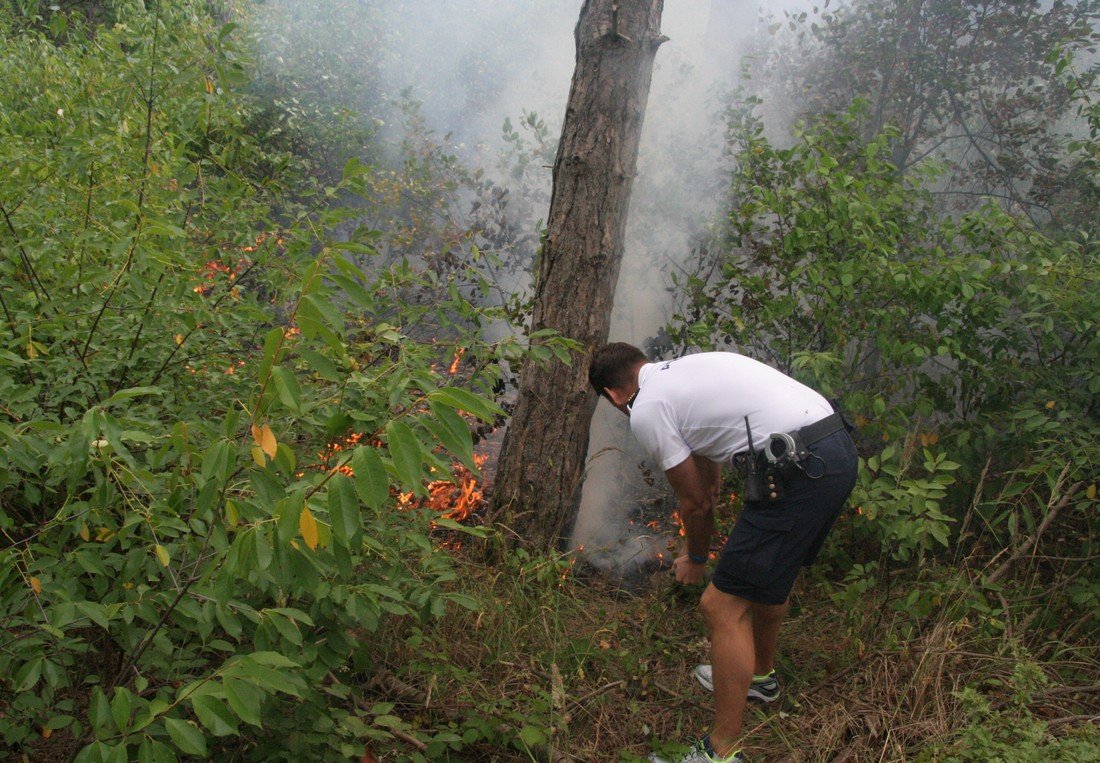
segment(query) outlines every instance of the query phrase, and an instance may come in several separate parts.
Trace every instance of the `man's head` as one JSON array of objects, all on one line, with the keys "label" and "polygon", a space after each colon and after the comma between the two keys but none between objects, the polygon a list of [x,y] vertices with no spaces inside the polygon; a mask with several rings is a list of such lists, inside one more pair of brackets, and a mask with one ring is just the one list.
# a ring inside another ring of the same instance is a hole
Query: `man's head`
[{"label": "man's head", "polygon": [[589,367],[589,381],[598,393],[608,398],[611,403],[627,413],[626,405],[637,390],[637,369],[649,361],[642,351],[632,345],[620,342],[605,345],[596,349],[592,356]]}]

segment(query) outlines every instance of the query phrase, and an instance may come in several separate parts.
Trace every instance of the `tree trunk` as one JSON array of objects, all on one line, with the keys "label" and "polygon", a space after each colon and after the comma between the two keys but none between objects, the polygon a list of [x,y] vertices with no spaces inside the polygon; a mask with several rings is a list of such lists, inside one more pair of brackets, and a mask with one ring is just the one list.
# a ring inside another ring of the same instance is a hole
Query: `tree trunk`
[{"label": "tree trunk", "polygon": [[518,400],[503,444],[488,519],[503,527],[507,545],[528,544],[549,550],[566,538],[575,518],[596,397],[587,384],[587,359],[593,347],[607,341],[611,309],[624,247],[624,232],[656,50],[667,39],[659,33],[663,0],[585,0],[576,29],[577,60],[553,174],[553,187],[546,237],[539,259],[532,330],[549,328],[578,341],[584,349],[570,367],[555,360],[544,366],[528,360],[521,369]]}]

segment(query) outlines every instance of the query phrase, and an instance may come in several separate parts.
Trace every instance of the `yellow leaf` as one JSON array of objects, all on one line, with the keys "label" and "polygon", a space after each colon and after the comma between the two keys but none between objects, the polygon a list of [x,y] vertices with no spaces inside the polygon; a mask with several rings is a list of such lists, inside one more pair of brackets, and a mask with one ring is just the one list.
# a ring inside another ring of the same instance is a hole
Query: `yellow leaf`
[{"label": "yellow leaf", "polygon": [[174,336],[174,340],[177,346],[182,344],[184,340],[184,338],[182,334],[175,334]]},{"label": "yellow leaf", "polygon": [[42,589],[41,583],[39,577],[31,577],[29,582],[31,588],[36,595],[40,594]]},{"label": "yellow leaf", "polygon": [[41,726],[41,735],[44,739],[48,739],[52,736],[53,730],[45,726]]},{"label": "yellow leaf", "polygon": [[161,565],[165,567],[168,567],[170,560],[170,555],[166,548],[159,544],[155,544],[154,550],[157,558]]},{"label": "yellow leaf", "polygon": [[278,444],[270,426],[265,424],[261,431],[260,445],[263,450],[271,459],[275,458],[278,448]]},{"label": "yellow leaf", "polygon": [[315,550],[318,544],[318,527],[316,521],[308,507],[304,507],[300,515],[300,524],[299,528],[303,539],[307,545],[311,550]]},{"label": "yellow leaf", "polygon": [[226,521],[229,527],[235,527],[239,521],[239,514],[234,502],[227,500],[225,509]]},{"label": "yellow leaf", "polygon": [[37,357],[38,353],[33,342],[28,342],[27,349],[27,354],[28,358],[33,359]]},{"label": "yellow leaf", "polygon": [[214,85],[210,77],[206,75],[204,86],[207,94],[213,94],[214,90]]},{"label": "yellow leaf", "polygon": [[102,527],[97,530],[96,541],[99,542],[104,542],[108,540],[113,537],[115,533],[107,527]]},{"label": "yellow leaf", "polygon": [[1056,406],[1056,402],[1054,400],[1049,400],[1044,406],[1048,409],[1052,409]]},{"label": "yellow leaf", "polygon": [[251,449],[252,456],[257,465],[261,467],[264,467],[266,463],[265,457],[263,451],[259,445],[254,445]]},{"label": "yellow leaf", "polygon": [[1092,483],[1086,490],[1086,495],[1090,500],[1096,498],[1097,494],[1097,487],[1096,483]]},{"label": "yellow leaf", "polygon": [[259,425],[255,424],[251,424],[251,433],[254,440],[258,445],[261,442],[262,430]]},{"label": "yellow leaf", "polygon": [[90,531],[88,526],[86,522],[82,522],[79,534],[82,540],[86,542],[90,540]]}]

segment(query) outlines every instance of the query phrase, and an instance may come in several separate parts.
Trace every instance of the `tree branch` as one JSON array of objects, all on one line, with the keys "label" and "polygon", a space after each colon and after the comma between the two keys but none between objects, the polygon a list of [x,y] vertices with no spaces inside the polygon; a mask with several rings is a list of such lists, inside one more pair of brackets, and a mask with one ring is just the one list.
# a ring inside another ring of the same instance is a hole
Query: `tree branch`
[{"label": "tree branch", "polygon": [[1017,561],[1025,555],[1036,545],[1043,534],[1058,514],[1069,502],[1077,491],[1084,485],[1083,481],[1076,482],[1064,493],[1059,496],[1058,491],[1068,474],[1071,465],[1067,464],[1058,478],[1047,507],[1047,514],[1035,532],[1028,538],[991,574],[986,579],[986,585],[995,583],[1007,573]]}]

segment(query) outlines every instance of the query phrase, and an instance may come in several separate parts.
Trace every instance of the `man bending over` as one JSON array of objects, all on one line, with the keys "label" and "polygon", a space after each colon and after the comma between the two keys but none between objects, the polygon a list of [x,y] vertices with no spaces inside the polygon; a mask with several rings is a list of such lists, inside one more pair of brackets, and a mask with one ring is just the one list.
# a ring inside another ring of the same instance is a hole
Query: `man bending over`
[{"label": "man bending over", "polygon": [[[780,694],[774,671],[778,631],[789,606],[789,594],[801,567],[811,565],[854,486],[857,466],[856,452],[843,419],[822,395],[767,365],[735,353],[717,352],[689,355],[672,361],[651,363],[636,346],[613,342],[596,350],[589,366],[589,381],[598,392],[630,418],[631,432],[667,476],[676,496],[685,536],[672,568],[679,584],[697,584],[703,580],[713,529],[713,512],[720,486],[722,464],[736,466],[743,475],[744,507],[721,553],[700,603],[711,644],[711,665],[698,665],[695,676],[715,694],[715,718],[710,731],[677,763],[741,763],[740,738],[747,696],[773,702]],[[669,763],[654,754],[654,763]]]}]

